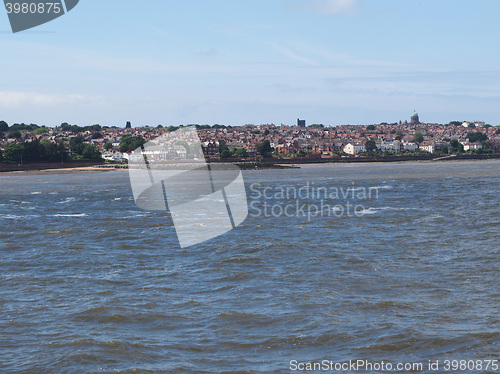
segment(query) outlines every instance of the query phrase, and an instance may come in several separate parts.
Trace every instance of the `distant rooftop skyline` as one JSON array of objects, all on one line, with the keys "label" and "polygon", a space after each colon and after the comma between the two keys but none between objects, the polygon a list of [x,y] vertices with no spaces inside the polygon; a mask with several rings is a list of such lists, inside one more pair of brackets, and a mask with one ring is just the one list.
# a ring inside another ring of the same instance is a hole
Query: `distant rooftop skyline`
[{"label": "distant rooftop skyline", "polygon": [[500,12],[500,2],[493,0],[474,2],[463,0],[407,0],[283,0],[242,2],[189,0],[179,2],[110,1],[105,2],[82,1],[72,12],[50,23],[25,32],[12,35],[5,10],[0,15],[1,78],[0,97],[0,120],[55,126],[65,121],[83,126],[94,124],[124,126],[127,120],[136,125],[220,124],[235,125],[270,123],[294,125],[299,117],[311,124],[333,125],[409,121],[414,108],[424,123],[446,123],[456,120],[480,120],[500,126],[500,55],[494,38],[500,31],[497,17]]}]

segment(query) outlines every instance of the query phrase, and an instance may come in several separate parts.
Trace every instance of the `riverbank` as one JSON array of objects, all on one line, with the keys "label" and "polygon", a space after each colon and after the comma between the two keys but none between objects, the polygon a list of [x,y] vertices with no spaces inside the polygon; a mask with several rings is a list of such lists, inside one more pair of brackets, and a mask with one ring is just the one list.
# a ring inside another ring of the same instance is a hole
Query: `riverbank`
[{"label": "riverbank", "polygon": [[88,173],[107,172],[112,171],[118,169],[110,168],[98,168],[91,166],[85,167],[62,168],[56,169],[38,169],[22,170],[6,171],[0,174],[0,175],[5,174],[17,174],[38,175],[52,175],[61,174],[84,173]]},{"label": "riverbank", "polygon": [[[461,155],[428,155],[410,156],[406,155],[394,156],[364,156],[342,157],[316,158],[287,159],[267,158],[258,161],[248,160],[211,160],[207,162],[210,164],[229,164],[238,166],[242,170],[285,169],[291,169],[300,168],[300,165],[323,164],[368,163],[386,163],[395,162],[399,163],[416,162],[442,162],[475,161],[500,160],[500,154],[488,154],[472,155],[465,154]],[[54,174],[84,172],[98,172],[118,170],[127,170],[129,165],[123,164],[98,164],[91,162],[84,162],[80,163],[69,163],[63,164],[59,163],[45,164],[26,164],[22,165],[14,164],[0,164],[0,173],[18,173],[41,174],[52,173]],[[161,168],[159,163],[154,165]]]},{"label": "riverbank", "polygon": [[0,163],[0,173],[27,173],[31,174],[40,173],[61,173],[84,172],[89,172],[102,171],[107,169],[98,169],[97,167],[102,165],[94,162],[82,162],[74,163],[68,162],[70,163],[52,163],[30,164],[8,164]]},{"label": "riverbank", "polygon": [[435,162],[465,160],[491,160],[500,159],[500,154],[471,154],[449,155],[438,155],[431,154],[427,155],[395,155],[385,156],[381,155],[365,156],[351,156],[320,158],[283,159],[264,159],[263,162],[275,162],[282,165],[295,164],[330,163],[370,163],[375,162],[379,163],[390,162],[403,162],[430,161]]}]

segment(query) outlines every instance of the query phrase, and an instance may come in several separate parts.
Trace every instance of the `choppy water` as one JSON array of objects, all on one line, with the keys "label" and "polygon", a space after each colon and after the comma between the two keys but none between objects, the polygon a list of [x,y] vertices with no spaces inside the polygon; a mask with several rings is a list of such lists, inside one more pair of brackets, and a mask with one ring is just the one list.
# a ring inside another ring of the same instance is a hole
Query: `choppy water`
[{"label": "choppy water", "polygon": [[[0,175],[0,373],[292,373],[290,361],[305,362],[364,360],[401,363],[451,359],[468,360],[500,360],[500,258],[500,161],[429,164],[392,164],[308,166],[295,170],[265,170],[244,172],[251,209],[249,218],[238,228],[220,237],[187,249],[180,249],[168,213],[141,211],[134,204],[126,172],[56,175]],[[286,198],[276,195],[281,188],[298,189],[306,186],[341,192],[354,188],[359,192],[377,186],[378,195],[365,198],[357,196],[335,199],[310,193]],[[321,201],[338,206],[330,214],[302,215],[299,207],[320,207]],[[276,212],[291,204],[288,216],[264,215],[265,204]],[[357,206],[358,215],[339,212],[347,203]],[[491,369],[482,372],[499,373]]]}]

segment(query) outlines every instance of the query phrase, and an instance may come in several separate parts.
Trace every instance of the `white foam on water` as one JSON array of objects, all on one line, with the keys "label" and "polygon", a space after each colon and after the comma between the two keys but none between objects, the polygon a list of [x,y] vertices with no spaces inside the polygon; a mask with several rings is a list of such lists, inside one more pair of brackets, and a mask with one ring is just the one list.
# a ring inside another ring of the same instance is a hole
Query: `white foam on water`
[{"label": "white foam on water", "polygon": [[377,213],[377,210],[374,208],[367,208],[369,209],[365,209],[355,212],[359,215],[372,215]]},{"label": "white foam on water", "polygon": [[54,217],[76,217],[74,218],[81,217],[85,217],[89,216],[85,213],[80,213],[82,214],[55,214]]},{"label": "white foam on water", "polygon": [[24,217],[22,216],[7,214],[0,214],[0,218],[3,219],[8,219],[12,220],[21,219]]},{"label": "white foam on water", "polygon": [[419,223],[427,222],[444,218],[444,216],[439,214],[433,214],[428,216],[427,216],[414,220],[414,222]]},{"label": "white foam on water", "polygon": [[23,201],[15,200],[11,200],[9,201],[13,203],[25,204],[29,204],[32,202]]},{"label": "white foam on water", "polygon": [[76,198],[74,197],[69,197],[64,200],[60,202],[57,203],[59,204],[64,204],[72,202],[76,200]]},{"label": "white foam on water", "polygon": [[398,211],[415,210],[425,210],[421,208],[399,207],[388,207],[390,206],[386,207],[375,208],[373,209],[380,210],[387,210]]},{"label": "white foam on water", "polygon": [[21,215],[5,214],[0,214],[0,219],[18,220],[23,219],[35,218],[39,218],[41,216],[39,215],[25,215],[19,216]]}]

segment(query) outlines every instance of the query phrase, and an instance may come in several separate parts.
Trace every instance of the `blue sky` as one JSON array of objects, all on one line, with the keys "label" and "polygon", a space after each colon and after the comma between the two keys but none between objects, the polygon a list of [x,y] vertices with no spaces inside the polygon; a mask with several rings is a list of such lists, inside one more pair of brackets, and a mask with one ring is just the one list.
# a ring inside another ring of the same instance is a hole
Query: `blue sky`
[{"label": "blue sky", "polygon": [[12,34],[6,12],[0,12],[1,77],[0,82],[0,118],[11,124],[17,122],[44,124],[52,126],[65,122],[82,125],[96,124],[124,126],[127,120],[136,125],[222,124],[241,125],[252,123],[294,124],[298,117],[306,119],[308,124],[321,123],[327,125],[390,122],[408,119],[415,108],[419,113],[422,121],[444,123],[454,120],[481,120],[500,126],[500,51],[498,47],[500,2],[496,0],[469,1],[463,0],[260,0],[106,1],[80,0],[79,5],[66,15],[46,24],[24,32]]}]

